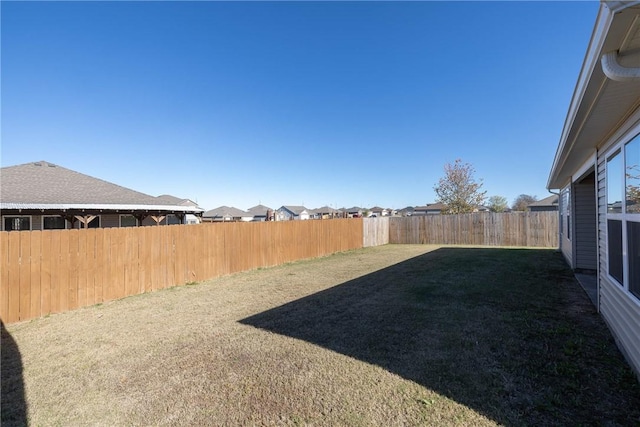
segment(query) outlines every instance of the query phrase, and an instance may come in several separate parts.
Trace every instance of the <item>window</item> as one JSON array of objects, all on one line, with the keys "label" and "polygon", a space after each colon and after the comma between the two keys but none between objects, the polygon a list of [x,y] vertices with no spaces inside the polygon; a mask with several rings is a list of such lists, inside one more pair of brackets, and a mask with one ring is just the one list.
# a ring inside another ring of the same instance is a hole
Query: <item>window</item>
[{"label": "window", "polygon": [[625,203],[626,213],[640,213],[640,138],[637,137],[625,146]]},{"label": "window", "polygon": [[628,222],[628,230],[627,235],[629,251],[628,250],[629,262],[629,289],[636,297],[640,298],[640,222]]},{"label": "window", "polygon": [[10,231],[31,230],[31,216],[4,216],[3,221],[4,231]]},{"label": "window", "polygon": [[567,187],[561,191],[561,227],[562,232],[566,239],[571,240],[571,206],[570,187]]},{"label": "window", "polygon": [[132,215],[120,215],[120,227],[136,227],[137,225],[137,219]]},{"label": "window", "polygon": [[623,255],[622,230],[622,222],[615,220],[607,220],[608,230],[608,262],[609,274],[621,284],[624,282],[623,277],[623,260],[622,253]]},{"label": "window", "polygon": [[640,135],[636,135],[620,149],[616,150],[607,160],[606,167],[607,211],[607,235],[608,274],[622,287],[640,299]]},{"label": "window", "polygon": [[43,216],[43,224],[42,226],[43,230],[60,229],[66,229],[66,221],[64,217],[58,216]]},{"label": "window", "polygon": [[168,225],[182,224],[180,223],[182,223],[180,219],[174,214],[169,214],[168,216],[167,214],[166,221]]},{"label": "window", "polygon": [[607,191],[607,213],[622,213],[622,177],[621,173],[622,169],[622,159],[621,152],[619,151],[612,156],[612,157],[608,159],[606,169]]}]

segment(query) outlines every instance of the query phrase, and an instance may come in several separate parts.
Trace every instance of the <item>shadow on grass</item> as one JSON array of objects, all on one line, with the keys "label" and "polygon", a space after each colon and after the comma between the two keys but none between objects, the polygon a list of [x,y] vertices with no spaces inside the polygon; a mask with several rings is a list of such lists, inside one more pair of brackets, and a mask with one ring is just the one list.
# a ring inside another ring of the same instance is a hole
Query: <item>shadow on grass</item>
[{"label": "shadow on grass", "polygon": [[0,338],[0,386],[1,390],[0,409],[0,424],[3,426],[27,426],[27,405],[25,399],[23,379],[23,371],[21,357],[18,347],[14,340],[5,328],[4,323],[0,320],[1,335]]},{"label": "shadow on grass", "polygon": [[640,390],[635,377],[616,348],[609,332],[559,254],[552,250],[472,248],[443,248],[244,319],[241,323],[306,341],[380,367],[448,397],[504,425],[574,425],[594,423],[636,425],[640,422]]}]

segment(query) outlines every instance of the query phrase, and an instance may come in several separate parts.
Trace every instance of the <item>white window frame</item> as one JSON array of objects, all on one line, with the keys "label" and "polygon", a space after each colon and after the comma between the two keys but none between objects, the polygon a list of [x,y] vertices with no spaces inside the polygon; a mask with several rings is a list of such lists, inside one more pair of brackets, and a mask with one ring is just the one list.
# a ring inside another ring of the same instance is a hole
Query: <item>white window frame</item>
[{"label": "white window frame", "polygon": [[572,235],[571,228],[573,221],[570,220],[572,210],[571,205],[572,194],[571,193],[572,185],[570,184],[560,190],[560,213],[561,229],[563,237],[570,242],[572,239]]},{"label": "white window frame", "polygon": [[[623,283],[621,283],[609,273],[609,243],[607,238],[607,248],[606,252],[607,270],[605,273],[611,282],[620,285],[620,288],[636,302],[640,304],[640,297],[632,293],[630,289],[629,264],[628,243],[628,222],[640,223],[640,213],[626,213],[626,187],[625,172],[627,167],[626,162],[626,146],[630,143],[637,139],[637,143],[640,143],[640,133],[637,128],[636,130],[608,149],[605,156],[604,166],[605,168],[605,201],[607,228],[607,237],[609,233],[608,219],[621,221],[622,233],[622,264]],[[622,181],[621,213],[608,213],[609,198],[608,183],[608,172],[609,160],[617,155],[621,155],[622,165],[619,172],[621,176],[618,178]]]},{"label": "white window frame", "polygon": [[[120,228],[125,228],[136,227],[140,226],[138,219],[132,214],[120,214],[119,217],[119,221],[118,223]],[[133,217],[135,221],[135,225],[133,226],[124,226],[122,225],[122,221],[123,217]]]},{"label": "white window frame", "polygon": [[67,219],[62,217],[59,215],[42,215],[41,228],[41,230],[61,230],[59,229],[45,229],[45,218],[55,217],[56,218],[63,218],[64,222],[64,228],[62,229],[68,229],[68,223]]},{"label": "white window frame", "polygon": [[33,230],[33,220],[32,215],[3,215],[2,218],[2,231],[8,231],[6,230],[5,229],[5,218],[29,218],[29,230],[9,230],[12,231],[29,231]]}]

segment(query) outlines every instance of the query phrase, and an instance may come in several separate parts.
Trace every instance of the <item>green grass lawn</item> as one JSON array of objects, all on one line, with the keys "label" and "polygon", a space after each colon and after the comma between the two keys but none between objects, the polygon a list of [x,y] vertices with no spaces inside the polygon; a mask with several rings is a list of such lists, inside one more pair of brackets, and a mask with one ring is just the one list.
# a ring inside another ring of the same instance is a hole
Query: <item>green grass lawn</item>
[{"label": "green grass lawn", "polygon": [[6,338],[16,343],[16,351],[3,351],[2,426],[28,421],[33,425],[509,425],[640,425],[640,386],[617,349],[608,330],[558,253],[552,250],[389,245],[233,275],[193,286],[175,288],[7,327]]}]

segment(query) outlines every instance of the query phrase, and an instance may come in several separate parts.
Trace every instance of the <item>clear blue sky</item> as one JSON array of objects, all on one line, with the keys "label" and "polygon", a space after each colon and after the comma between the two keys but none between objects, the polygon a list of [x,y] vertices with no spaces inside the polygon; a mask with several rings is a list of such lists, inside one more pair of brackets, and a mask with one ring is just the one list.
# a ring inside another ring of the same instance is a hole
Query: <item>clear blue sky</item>
[{"label": "clear blue sky", "polygon": [[207,210],[224,204],[246,209],[260,202],[274,208],[286,205],[349,207],[355,205],[401,208],[435,201],[433,188],[443,174],[443,165],[458,158],[473,164],[488,196],[501,194],[511,203],[519,193],[548,197],[545,186],[565,118],[597,14],[598,2],[167,2],[1,2],[1,109],[1,166],[44,160],[152,195],[168,194],[196,200]]}]

